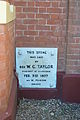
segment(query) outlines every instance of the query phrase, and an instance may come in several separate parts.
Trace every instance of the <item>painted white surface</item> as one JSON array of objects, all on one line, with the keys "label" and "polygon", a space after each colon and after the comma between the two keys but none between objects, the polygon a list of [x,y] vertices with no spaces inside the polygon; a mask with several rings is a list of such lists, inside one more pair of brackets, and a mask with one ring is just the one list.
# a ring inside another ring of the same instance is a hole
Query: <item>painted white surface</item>
[{"label": "painted white surface", "polygon": [[58,49],[56,48],[24,48],[20,47],[22,48],[17,47],[16,50],[16,71],[18,74],[19,83],[19,87],[26,88],[56,88],[57,74],[57,55]]},{"label": "painted white surface", "polygon": [[15,6],[14,5],[10,5],[8,2],[4,1],[0,1],[0,24],[5,24],[15,19],[16,15],[15,17]]},{"label": "painted white surface", "polygon": [[14,10],[14,6],[12,5],[10,5],[10,12],[13,12]]},{"label": "painted white surface", "polygon": [[0,23],[6,23],[6,4],[8,4],[4,1],[0,1]]}]

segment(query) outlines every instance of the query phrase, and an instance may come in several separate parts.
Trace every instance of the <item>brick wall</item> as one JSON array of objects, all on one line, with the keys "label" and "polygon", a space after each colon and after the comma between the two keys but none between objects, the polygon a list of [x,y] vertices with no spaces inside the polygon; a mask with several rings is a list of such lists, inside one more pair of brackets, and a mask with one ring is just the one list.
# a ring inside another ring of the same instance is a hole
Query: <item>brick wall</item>
[{"label": "brick wall", "polygon": [[65,71],[67,75],[68,74],[80,74],[80,37],[79,33],[80,29],[80,7],[80,1],[78,0],[33,0],[23,0],[25,1],[19,0],[15,0],[16,10],[16,18],[17,16],[16,23],[16,46],[37,47],[57,47],[58,49],[58,71]]},{"label": "brick wall", "polygon": [[0,25],[0,113],[6,110],[8,103],[9,96],[11,91],[12,83],[13,76],[14,62],[14,47],[15,49],[14,42],[14,22],[11,22],[5,25]]},{"label": "brick wall", "polygon": [[68,73],[75,74],[80,74],[80,1],[78,0],[70,0],[69,3],[69,16],[68,31],[68,36],[67,51],[67,57],[66,70],[67,75]]},{"label": "brick wall", "polygon": [[67,19],[66,21],[67,15],[67,1],[65,0],[46,0],[48,1],[42,0],[23,0],[25,1],[19,0],[15,0],[16,10],[16,33],[16,46],[36,47],[57,47],[59,49],[58,53],[58,70],[60,71],[64,71],[65,69],[65,43],[66,29]]}]

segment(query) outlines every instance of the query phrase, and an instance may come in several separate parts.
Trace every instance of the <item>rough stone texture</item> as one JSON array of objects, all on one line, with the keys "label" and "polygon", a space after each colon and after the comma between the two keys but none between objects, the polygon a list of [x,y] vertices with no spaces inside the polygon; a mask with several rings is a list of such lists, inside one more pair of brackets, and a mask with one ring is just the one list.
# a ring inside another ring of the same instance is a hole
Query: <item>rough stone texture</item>
[{"label": "rough stone texture", "polygon": [[16,120],[79,120],[80,118],[80,104],[77,104],[73,103],[75,104],[64,103],[59,100],[52,99],[50,100],[34,100],[22,99],[24,100],[20,100],[20,103],[18,107],[17,108]]}]

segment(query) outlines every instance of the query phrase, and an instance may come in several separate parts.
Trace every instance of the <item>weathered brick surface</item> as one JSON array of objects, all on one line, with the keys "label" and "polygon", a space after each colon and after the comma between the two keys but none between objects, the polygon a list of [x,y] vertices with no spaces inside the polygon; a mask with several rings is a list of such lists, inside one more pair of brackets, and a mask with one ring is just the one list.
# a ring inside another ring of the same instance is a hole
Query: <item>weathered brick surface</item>
[{"label": "weathered brick surface", "polygon": [[11,22],[5,25],[0,25],[0,113],[6,110],[8,103],[8,101],[12,85],[13,74],[14,64],[14,47],[15,49],[14,42],[14,22]]},{"label": "weathered brick surface", "polygon": [[45,0],[26,0],[23,1],[19,0],[15,0],[16,10],[17,13],[15,14],[17,15],[16,22],[16,46],[36,47],[57,47],[58,49],[58,71],[64,71],[68,74],[80,74],[80,31],[79,33],[80,29],[80,1],[78,0],[47,0],[49,1]]},{"label": "weathered brick surface", "polygon": [[56,1],[50,0],[47,1],[43,0],[23,0],[25,1],[19,0],[15,0],[16,10],[16,33],[16,46],[37,47],[58,47],[58,54],[59,52],[58,59],[58,70],[63,71],[65,70],[65,43],[66,29],[67,7],[67,2],[66,0],[60,1],[62,0],[54,0]]},{"label": "weathered brick surface", "polygon": [[68,35],[67,50],[67,57],[66,70],[67,75],[68,73],[75,74],[80,74],[80,1],[78,0],[70,0],[69,3],[69,16],[68,31]]}]

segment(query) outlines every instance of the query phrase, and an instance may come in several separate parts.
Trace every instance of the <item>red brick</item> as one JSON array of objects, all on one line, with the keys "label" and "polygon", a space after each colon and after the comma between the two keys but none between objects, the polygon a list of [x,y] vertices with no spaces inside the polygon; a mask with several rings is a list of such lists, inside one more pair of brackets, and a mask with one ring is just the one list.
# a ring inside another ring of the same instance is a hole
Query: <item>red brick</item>
[{"label": "red brick", "polygon": [[45,1],[47,2],[42,1],[40,2],[36,2],[36,4],[35,2],[36,6],[43,7],[50,7],[50,2]]},{"label": "red brick", "polygon": [[59,3],[59,7],[66,7],[67,5],[67,1],[62,1]]},{"label": "red brick", "polygon": [[36,30],[50,30],[50,26],[38,25],[36,25]]},{"label": "red brick", "polygon": [[22,22],[25,24],[38,24],[38,20],[34,19],[29,19],[31,20],[27,19]]},{"label": "red brick", "polygon": [[56,20],[50,19],[52,20],[47,20],[47,24],[51,25],[55,25],[60,24],[61,21],[60,20]]},{"label": "red brick", "polygon": [[68,47],[70,47],[74,49],[78,49],[80,46],[80,44],[76,43],[75,44],[73,43],[69,44]]},{"label": "red brick", "polygon": [[59,15],[57,14],[51,14],[51,19],[59,19]]},{"label": "red brick", "polygon": [[80,66],[78,65],[79,66],[71,65],[69,66],[68,64],[68,69],[71,70],[75,71],[76,70],[80,72]]},{"label": "red brick", "polygon": [[[79,1],[71,0],[69,6],[69,11],[68,9],[68,5],[66,0],[62,0],[52,1],[53,0],[45,1],[41,1],[43,0],[38,1],[23,1],[21,4],[22,1],[20,0],[17,1],[17,7],[18,7],[21,7],[23,11],[24,12],[19,14],[24,14],[23,17],[17,18],[16,23],[16,25],[22,25],[27,26],[27,30],[23,29],[19,31],[18,27],[17,29],[16,27],[16,39],[18,39],[16,43],[16,45],[25,46],[47,46],[58,47],[59,52],[58,59],[58,70],[62,70],[61,71],[66,69],[66,71],[70,71],[72,74],[71,70],[68,69],[68,62],[66,66],[65,62],[67,57],[67,60],[74,60],[79,61],[79,53],[80,52],[79,47],[80,39],[79,35],[80,27],[80,20],[79,22],[80,17],[79,6],[80,6]],[[79,73],[79,70],[76,68],[73,72]],[[20,36],[20,32],[23,33],[25,30],[25,34],[26,33],[23,37],[23,34]],[[72,58],[68,57],[67,56],[70,54]],[[17,9],[17,13],[19,13],[20,10]],[[68,20],[67,19],[67,15],[70,15],[68,16],[69,20]],[[75,53],[77,57],[75,59],[75,55],[74,55]],[[33,33],[30,33],[29,35],[30,30]],[[67,30],[67,26],[68,26],[68,31]],[[18,3],[20,2],[20,6]],[[67,31],[68,32],[68,36],[67,35]],[[67,20],[68,22],[68,25],[67,24]],[[24,3],[24,2],[25,2],[25,6]],[[38,34],[35,33],[37,32]],[[76,13],[77,11],[77,15]],[[25,18],[24,16],[25,14]],[[27,32],[28,30],[29,32]],[[33,39],[33,43],[32,41]],[[68,46],[67,44],[68,42]],[[67,48],[67,52],[66,50]],[[63,67],[62,65],[63,63]],[[70,13],[67,13],[68,12]]]},{"label": "red brick", "polygon": [[28,18],[34,18],[35,16],[35,14],[29,14],[28,12],[27,17]]},{"label": "red brick", "polygon": [[71,61],[73,60],[69,61],[71,60],[67,61],[67,63],[70,67],[70,65],[76,65],[74,66],[78,65],[79,66],[80,65],[80,61],[75,60]]},{"label": "red brick", "polygon": [[53,47],[55,43],[56,45],[57,41],[57,38],[55,37],[45,36],[43,35],[39,37],[35,37],[35,41],[38,42],[43,42],[44,40],[45,44],[47,42],[48,43],[49,41],[49,45],[52,44],[53,44]]},{"label": "red brick", "polygon": [[62,9],[60,8],[47,8],[47,12],[50,13],[61,13],[62,11]]},{"label": "red brick", "polygon": [[18,6],[26,6],[26,2],[22,1],[15,1],[15,5]]},{"label": "red brick", "polygon": [[16,44],[18,47],[19,43],[23,43],[22,44],[29,42],[34,41],[34,37],[32,36],[26,37],[28,36],[24,37],[26,36],[23,36],[18,37],[20,36],[16,37]]},{"label": "red brick", "polygon": [[75,49],[70,47],[69,49],[68,47],[67,54],[74,54],[72,55],[77,54],[79,55],[80,50],[79,49]]},{"label": "red brick", "polygon": [[38,32],[36,31],[24,31],[24,35],[29,35],[33,36],[34,35],[38,35]]},{"label": "red brick", "polygon": [[22,12],[23,8],[21,7],[16,7],[16,12]]},{"label": "red brick", "polygon": [[41,36],[53,36],[53,32],[51,31],[40,31],[39,34]]},{"label": "red brick", "polygon": [[68,60],[80,60],[80,57],[78,53],[78,55],[74,54],[75,55],[71,54],[68,54],[67,57]]},{"label": "red brick", "polygon": [[38,22],[38,24],[43,25],[47,24],[46,23],[46,19],[39,19]]},{"label": "red brick", "polygon": [[51,30],[54,31],[55,31],[57,27],[55,26],[51,26]]},{"label": "red brick", "polygon": [[59,2],[58,1],[56,2],[52,2],[52,7],[58,7]]},{"label": "red brick", "polygon": [[19,17],[19,19],[16,19],[15,25],[16,23],[18,25],[19,23],[19,25],[22,24],[23,20],[22,21]]},{"label": "red brick", "polygon": [[35,30],[35,26],[33,25],[28,25],[28,30]]},{"label": "red brick", "polygon": [[75,38],[75,42],[80,44],[80,38]]},{"label": "red brick", "polygon": [[22,25],[18,24],[20,25],[16,25],[16,29],[19,30],[27,30],[27,26],[26,25]]},{"label": "red brick", "polygon": [[39,13],[47,13],[47,12],[46,8],[41,8],[40,6],[39,11]]},{"label": "red brick", "polygon": [[18,18],[26,18],[26,14],[21,13],[17,13],[16,16]]},{"label": "red brick", "polygon": [[38,8],[30,7],[26,8],[23,8],[23,12],[27,12],[31,13],[35,12],[36,14],[38,12]]},{"label": "red brick", "polygon": [[42,42],[40,43],[45,42],[49,41],[50,37],[42,35],[42,36],[35,37],[35,41],[38,42]]},{"label": "red brick", "polygon": [[49,19],[50,17],[50,15],[48,14],[36,14],[36,18],[42,18]]},{"label": "red brick", "polygon": [[31,7],[33,7],[35,4],[35,2],[31,2],[33,1],[29,2],[28,1],[28,6]]},{"label": "red brick", "polygon": [[23,36],[24,37],[18,37],[17,36],[16,41],[25,42],[30,42],[34,40],[34,37],[32,36],[27,37]]},{"label": "red brick", "polygon": [[16,36],[23,36],[23,31],[16,31]]}]

